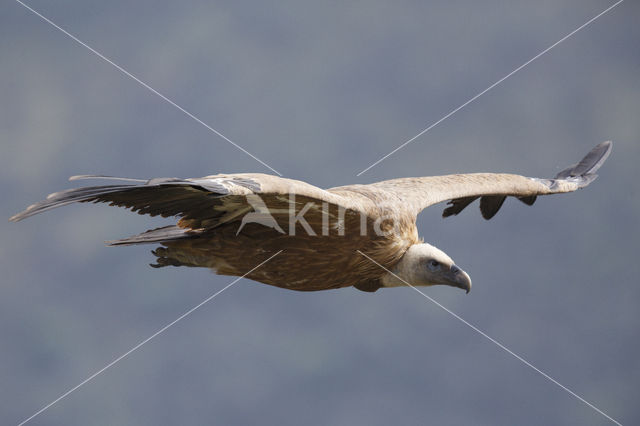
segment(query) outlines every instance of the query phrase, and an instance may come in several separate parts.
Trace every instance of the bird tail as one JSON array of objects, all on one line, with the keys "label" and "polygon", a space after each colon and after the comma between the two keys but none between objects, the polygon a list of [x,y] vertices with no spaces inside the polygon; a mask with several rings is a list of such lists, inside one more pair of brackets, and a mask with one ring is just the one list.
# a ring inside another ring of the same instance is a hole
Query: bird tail
[{"label": "bird tail", "polygon": [[105,242],[110,246],[124,246],[141,244],[162,243],[172,241],[199,238],[204,231],[200,230],[187,229],[174,225],[164,227],[153,229],[137,235],[122,239],[107,241]]}]

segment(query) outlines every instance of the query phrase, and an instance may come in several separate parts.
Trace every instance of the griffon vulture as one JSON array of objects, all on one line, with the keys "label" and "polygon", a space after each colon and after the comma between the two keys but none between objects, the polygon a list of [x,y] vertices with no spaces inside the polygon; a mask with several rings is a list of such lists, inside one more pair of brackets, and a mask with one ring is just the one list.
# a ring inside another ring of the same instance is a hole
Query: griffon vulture
[{"label": "griffon vulture", "polygon": [[597,145],[578,163],[563,170],[552,179],[531,178],[513,174],[479,173],[394,179],[366,185],[350,185],[324,190],[304,182],[259,173],[221,174],[192,179],[162,178],[143,180],[86,175],[72,177],[71,180],[91,178],[114,179],[118,184],[85,187],[57,192],[9,219],[16,222],[49,209],[76,202],[104,202],[143,214],[180,217],[177,224],[147,231],[132,237],[108,242],[109,245],[160,244],[153,252],[157,259],[153,267],[176,266],[207,267],[219,274],[241,276],[277,252],[282,252],[246,276],[253,280],[290,290],[313,291],[353,286],[365,292],[403,285],[405,281],[415,286],[448,285],[469,291],[472,285],[469,275],[459,268],[447,254],[419,238],[415,221],[422,209],[448,200],[443,217],[456,215],[479,197],[482,216],[488,220],[496,214],[509,195],[531,206],[539,195],[571,192],[586,186],[597,177],[595,173],[610,154],[612,143],[608,141]]}]

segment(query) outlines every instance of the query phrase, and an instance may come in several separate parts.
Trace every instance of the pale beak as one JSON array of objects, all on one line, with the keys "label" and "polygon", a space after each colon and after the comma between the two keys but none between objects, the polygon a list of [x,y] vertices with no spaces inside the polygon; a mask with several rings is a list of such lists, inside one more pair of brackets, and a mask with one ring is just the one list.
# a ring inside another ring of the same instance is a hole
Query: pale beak
[{"label": "pale beak", "polygon": [[464,290],[468,293],[471,289],[472,284],[469,275],[464,271],[454,264],[451,266],[450,270],[447,274],[447,284],[456,287],[460,288]]}]

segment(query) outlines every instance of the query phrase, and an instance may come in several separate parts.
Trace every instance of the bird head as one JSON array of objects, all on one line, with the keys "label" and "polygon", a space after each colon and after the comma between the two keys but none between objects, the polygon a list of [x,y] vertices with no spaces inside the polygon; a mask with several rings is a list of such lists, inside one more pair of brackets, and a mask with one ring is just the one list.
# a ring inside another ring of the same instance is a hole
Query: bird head
[{"label": "bird head", "polygon": [[471,288],[471,280],[468,274],[458,267],[448,255],[434,246],[424,243],[413,245],[406,251],[402,258],[395,266],[390,273],[388,273],[382,278],[382,282],[385,287],[395,287],[409,284],[417,286],[447,285],[460,288],[464,290],[468,293]]}]

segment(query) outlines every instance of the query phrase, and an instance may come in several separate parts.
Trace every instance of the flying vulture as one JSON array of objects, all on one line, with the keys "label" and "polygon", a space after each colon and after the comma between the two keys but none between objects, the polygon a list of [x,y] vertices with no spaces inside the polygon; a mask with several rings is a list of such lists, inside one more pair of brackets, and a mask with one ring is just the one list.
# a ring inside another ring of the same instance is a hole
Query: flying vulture
[{"label": "flying vulture", "polygon": [[[9,219],[16,222],[46,210],[76,202],[103,202],[153,216],[178,217],[177,224],[150,230],[132,237],[108,242],[109,245],[160,244],[152,253],[157,257],[154,267],[175,266],[207,267],[222,275],[241,276],[252,270],[247,277],[253,280],[290,290],[315,291],[353,286],[359,290],[372,292],[384,287],[395,287],[409,283],[416,286],[447,285],[469,291],[472,285],[469,275],[456,265],[447,254],[419,238],[415,218],[426,207],[448,201],[442,217],[456,215],[479,197],[481,215],[488,220],[497,213],[509,195],[531,206],[539,195],[571,192],[586,186],[597,177],[595,173],[610,154],[612,144],[609,140],[596,146],[578,163],[563,170],[552,179],[531,178],[513,174],[479,173],[393,179],[366,185],[348,185],[324,190],[301,181],[259,173],[221,174],[191,179],[163,178],[144,180],[92,175],[74,176],[70,180],[96,178],[115,180],[116,184],[85,187],[56,192]],[[258,268],[254,266],[281,252]]]}]

